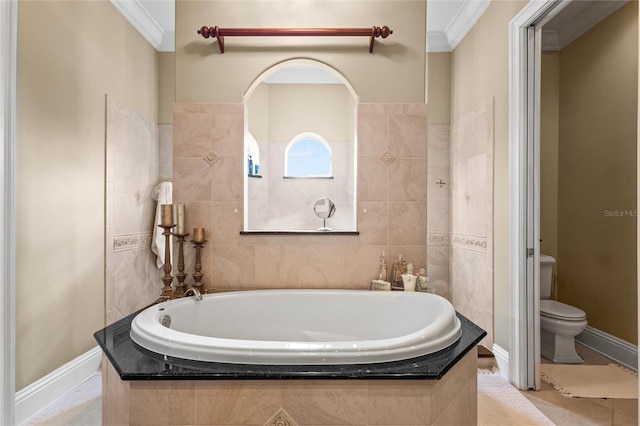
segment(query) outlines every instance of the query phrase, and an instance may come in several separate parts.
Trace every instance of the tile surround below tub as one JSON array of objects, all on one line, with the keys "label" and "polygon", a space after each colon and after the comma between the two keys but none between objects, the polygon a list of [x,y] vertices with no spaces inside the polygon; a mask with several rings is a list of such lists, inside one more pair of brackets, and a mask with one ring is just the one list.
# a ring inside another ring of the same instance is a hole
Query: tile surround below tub
[{"label": "tile surround below tub", "polygon": [[416,380],[398,377],[385,380],[366,380],[350,378],[333,380],[199,380],[121,381],[111,365],[106,365],[105,382],[103,396],[103,424],[147,424],[276,425],[278,419],[292,425],[357,425],[392,425],[477,424],[477,351],[475,346],[465,355],[439,380]]}]

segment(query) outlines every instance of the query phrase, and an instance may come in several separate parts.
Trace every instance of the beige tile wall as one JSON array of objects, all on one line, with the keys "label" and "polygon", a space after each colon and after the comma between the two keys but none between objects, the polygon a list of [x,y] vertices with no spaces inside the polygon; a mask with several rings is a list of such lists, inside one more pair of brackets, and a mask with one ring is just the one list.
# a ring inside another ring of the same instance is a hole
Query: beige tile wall
[{"label": "beige tile wall", "polygon": [[[174,202],[186,203],[187,228],[206,227],[208,242],[203,251],[204,285],[215,290],[282,288],[369,288],[371,280],[377,277],[379,254],[385,251],[390,264],[400,253],[417,268],[426,267],[427,192],[427,125],[425,104],[360,104],[358,110],[358,236],[274,236],[238,235],[243,226],[243,104],[175,104],[174,109],[174,147],[173,156]],[[193,251],[190,246],[184,251],[188,274],[193,274]]]},{"label": "beige tile wall", "polygon": [[[428,199],[427,216],[427,271],[430,282],[436,293],[451,300],[450,275],[450,247],[451,225],[450,221],[451,201],[451,189],[452,185],[450,167],[450,125],[429,125],[427,195]],[[436,184],[437,179],[445,183],[442,185]]]},{"label": "beige tile wall", "polygon": [[159,294],[161,289],[160,272],[155,265],[155,257],[150,248],[156,204],[152,197],[153,188],[163,179],[170,177],[170,154],[166,148],[161,150],[161,146],[171,146],[171,129],[165,126],[159,133],[158,126],[111,97],[107,97],[107,123],[106,146],[107,153],[106,202],[106,320],[109,324],[153,302]]},{"label": "beige tile wall", "polygon": [[493,345],[493,138],[494,106],[492,98],[451,125],[451,172],[452,176],[451,209],[451,275],[452,303],[458,311],[487,331],[487,335],[481,343],[490,349]]},{"label": "beige tile wall", "polygon": [[109,363],[106,376],[117,382],[105,384],[103,398],[103,420],[105,425],[127,424],[136,425],[150,424],[159,425],[275,425],[279,424],[302,425],[467,425],[477,424],[477,353],[475,348],[439,380],[336,380],[214,381],[121,381]]}]

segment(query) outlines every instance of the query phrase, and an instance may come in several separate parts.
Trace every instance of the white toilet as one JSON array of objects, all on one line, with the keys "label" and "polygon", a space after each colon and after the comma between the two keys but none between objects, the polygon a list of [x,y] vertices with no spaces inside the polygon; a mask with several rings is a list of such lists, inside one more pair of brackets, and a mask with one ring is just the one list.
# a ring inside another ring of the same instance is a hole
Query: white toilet
[{"label": "white toilet", "polygon": [[578,308],[553,300],[549,300],[553,276],[552,271],[555,261],[553,257],[541,254],[540,259],[540,317],[541,339],[541,355],[555,363],[565,363],[572,364],[583,363],[583,359],[576,353],[574,338],[584,330],[587,325],[586,313]]}]

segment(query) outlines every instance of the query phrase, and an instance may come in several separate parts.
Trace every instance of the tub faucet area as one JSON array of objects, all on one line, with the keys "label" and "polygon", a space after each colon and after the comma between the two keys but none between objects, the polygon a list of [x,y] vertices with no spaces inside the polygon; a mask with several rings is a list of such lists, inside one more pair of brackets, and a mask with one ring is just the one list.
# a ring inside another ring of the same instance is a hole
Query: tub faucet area
[{"label": "tub faucet area", "polygon": [[201,292],[196,288],[194,287],[190,287],[183,293],[183,297],[188,297],[186,296],[193,295],[196,299],[196,300],[200,301],[203,299],[202,296]]}]

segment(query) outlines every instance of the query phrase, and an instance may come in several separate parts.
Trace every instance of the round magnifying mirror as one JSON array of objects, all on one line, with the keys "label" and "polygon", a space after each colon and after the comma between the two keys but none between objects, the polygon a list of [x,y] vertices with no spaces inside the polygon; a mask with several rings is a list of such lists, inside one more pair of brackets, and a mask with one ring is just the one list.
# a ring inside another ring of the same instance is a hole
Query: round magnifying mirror
[{"label": "round magnifying mirror", "polygon": [[317,200],[314,206],[314,211],[317,216],[323,220],[323,226],[317,230],[321,231],[330,231],[331,229],[326,226],[326,220],[334,215],[336,208],[335,203],[329,198],[322,198]]}]

